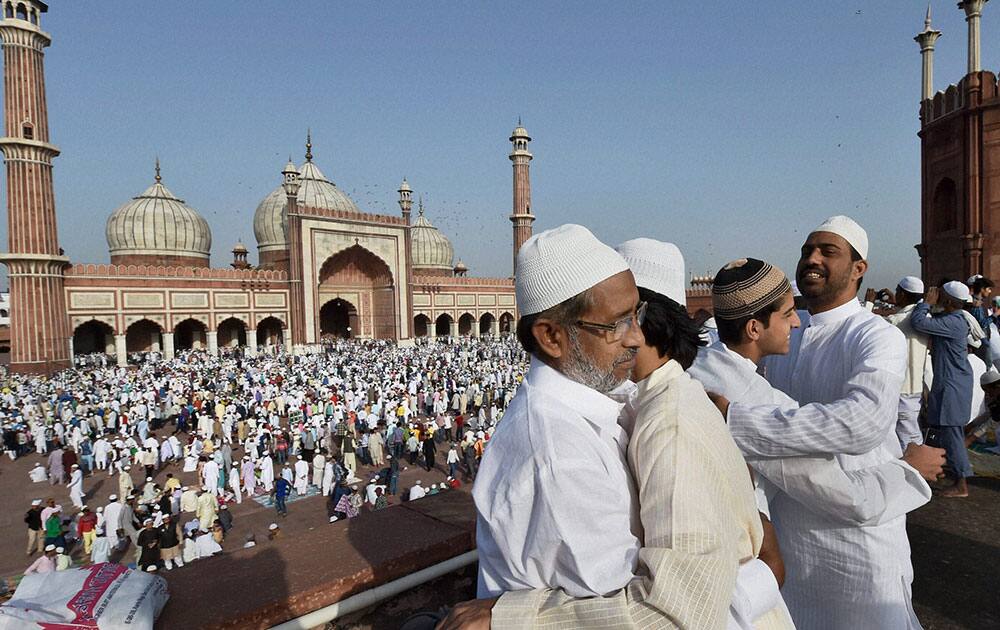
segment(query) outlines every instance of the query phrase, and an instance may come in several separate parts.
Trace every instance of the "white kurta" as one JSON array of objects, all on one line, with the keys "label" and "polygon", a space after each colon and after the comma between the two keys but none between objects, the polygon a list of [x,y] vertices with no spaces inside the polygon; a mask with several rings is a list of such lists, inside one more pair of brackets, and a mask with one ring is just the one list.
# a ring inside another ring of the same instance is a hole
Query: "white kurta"
[{"label": "white kurta", "polygon": [[[906,368],[907,350],[902,332],[853,301],[814,316],[801,312],[802,327],[793,331],[789,355],[768,357],[763,363],[766,380],[803,406],[797,409],[731,403],[728,416],[730,430],[742,451],[754,457],[780,457],[833,454],[845,472],[857,471],[900,458],[900,448],[894,432],[899,396]],[[780,493],[769,506],[789,573],[782,592],[796,625],[801,629],[920,628],[910,602],[913,573],[904,516],[868,527],[844,526]]]},{"label": "white kurta", "polygon": [[[775,492],[784,492],[796,501],[838,522],[846,524],[868,525],[891,520],[925,504],[930,498],[930,489],[919,473],[900,459],[892,459],[876,466],[846,472],[834,454],[814,457],[770,458],[747,458],[759,476],[758,481],[767,496],[773,498]],[[753,362],[729,349],[722,341],[699,350],[698,357],[687,373],[703,384],[706,390],[722,395],[732,402],[755,405],[777,405],[789,410],[797,409],[798,404],[784,393],[774,388],[758,373]]]},{"label": "white kurta", "polygon": [[294,469],[294,485],[295,491],[298,495],[303,496],[307,493],[308,489],[309,467],[308,463],[302,459],[296,461]]},{"label": "white kurta", "polygon": [[596,391],[571,380],[534,357],[527,375],[484,452],[473,493],[477,511],[477,544],[479,556],[478,597],[491,597],[510,590],[560,588],[576,598],[600,595],[619,590],[631,580],[639,552],[639,540],[633,532],[631,518],[634,487],[624,462],[627,437],[617,421],[623,405]]}]

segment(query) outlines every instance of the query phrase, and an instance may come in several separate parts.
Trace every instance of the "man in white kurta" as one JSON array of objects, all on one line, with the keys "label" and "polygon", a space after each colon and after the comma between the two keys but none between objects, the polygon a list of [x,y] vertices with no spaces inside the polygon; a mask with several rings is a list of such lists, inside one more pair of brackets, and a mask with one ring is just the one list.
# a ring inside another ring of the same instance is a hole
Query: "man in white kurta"
[{"label": "man in white kurta", "polygon": [[[802,327],[792,331],[789,355],[767,357],[762,364],[767,381],[801,404],[798,409],[731,403],[726,416],[733,437],[747,457],[835,456],[845,471],[857,471],[900,458],[901,452],[894,430],[907,357],[905,340],[900,330],[863,308],[856,298],[857,285],[867,268],[867,234],[848,217],[832,217],[811,233],[803,247],[796,280],[814,313],[800,312]],[[904,516],[866,527],[840,524],[780,493],[769,506],[789,574],[782,592],[796,625],[801,629],[920,628],[910,603],[912,574]]]},{"label": "man in white kurta", "polygon": [[111,548],[116,548],[119,543],[119,532],[122,528],[121,517],[123,507],[123,503],[117,500],[116,494],[109,497],[110,503],[104,508],[105,528],[106,534]]},{"label": "man in white kurta", "polygon": [[74,464],[70,476],[70,480],[68,484],[69,494],[74,506],[78,508],[82,508],[84,504],[83,479],[83,473],[78,464]]},{"label": "man in white kurta", "polygon": [[294,487],[296,494],[303,496],[308,492],[309,465],[303,458],[298,458],[294,466]]}]

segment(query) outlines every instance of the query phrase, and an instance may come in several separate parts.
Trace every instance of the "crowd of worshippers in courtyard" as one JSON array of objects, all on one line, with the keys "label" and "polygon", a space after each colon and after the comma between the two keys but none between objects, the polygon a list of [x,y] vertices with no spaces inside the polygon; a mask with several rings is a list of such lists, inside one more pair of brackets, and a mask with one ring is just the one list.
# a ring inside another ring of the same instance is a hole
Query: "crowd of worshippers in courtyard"
[{"label": "crowd of worshippers in courtyard", "polygon": [[[228,548],[257,546],[255,532],[238,541],[225,539],[233,523],[233,507],[255,497],[275,511],[276,519],[259,535],[272,539],[281,534],[280,519],[288,516],[288,499],[324,494],[330,523],[457,488],[473,481],[483,450],[526,369],[526,355],[511,335],[501,338],[438,340],[406,347],[383,341],[342,341],[325,344],[322,353],[216,357],[200,352],[183,353],[169,362],[150,356],[138,366],[118,368],[99,355],[86,356],[76,367],[49,378],[8,375],[0,399],[7,456],[38,458],[28,476],[41,489],[24,517],[28,533],[27,555],[38,554],[25,573],[43,572],[110,560],[134,564],[144,571],[169,570],[194,560],[219,554]],[[117,483],[117,492],[97,506],[87,490],[102,475]],[[399,474],[408,466],[425,468],[427,481],[399,487]],[[51,486],[65,486],[71,506],[55,500]]]},{"label": "crowd of worshippers in courtyard", "polygon": [[[627,628],[920,629],[911,601],[912,568],[905,516],[932,499],[960,501],[970,493],[968,447],[997,452],[988,438],[1000,415],[1000,336],[992,281],[981,276],[927,282],[908,274],[892,289],[861,291],[869,265],[869,234],[852,218],[834,215],[812,230],[801,245],[794,280],[765,260],[749,257],[726,262],[715,275],[712,290],[713,318],[696,323],[686,309],[684,257],[675,244],[640,237],[611,248],[582,226],[566,225],[537,234],[518,250],[515,282],[519,314],[516,335],[503,338],[439,340],[408,347],[387,342],[340,342],[320,354],[219,358],[196,353],[128,368],[108,367],[100,357],[48,379],[8,376],[1,401],[9,455],[46,458],[30,474],[40,484],[67,484],[73,508],[39,500],[26,517],[29,555],[43,551],[27,571],[58,570],[74,561],[67,552],[71,537],[82,562],[113,558],[151,571],[222,552],[233,503],[262,493],[283,517],[288,497],[316,491],[326,495],[331,523],[471,482],[477,520],[478,598],[411,622],[437,628],[616,627]],[[87,475],[118,475],[118,496],[95,512],[85,505]],[[398,471],[405,464],[437,471],[444,483],[398,488]],[[186,487],[172,473],[161,486],[153,478],[164,466],[197,475],[199,487]],[[268,536],[281,533],[278,516]]]}]

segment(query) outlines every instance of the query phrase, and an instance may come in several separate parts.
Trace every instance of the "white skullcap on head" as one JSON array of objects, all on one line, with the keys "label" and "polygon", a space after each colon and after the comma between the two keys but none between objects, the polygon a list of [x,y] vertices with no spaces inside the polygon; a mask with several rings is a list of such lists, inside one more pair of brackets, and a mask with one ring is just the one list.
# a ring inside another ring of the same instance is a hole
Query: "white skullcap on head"
[{"label": "white skullcap on head", "polygon": [[273,531],[274,530],[278,529],[278,525],[275,523],[271,523],[270,525],[269,523],[268,529]]},{"label": "white skullcap on head", "polygon": [[861,258],[866,260],[868,256],[868,237],[866,231],[857,223],[849,217],[842,215],[837,215],[827,219],[811,232],[827,232],[839,235],[843,238],[860,254]]},{"label": "white skullcap on head", "polygon": [[685,268],[683,256],[678,247],[672,243],[659,241],[648,238],[638,238],[624,242],[616,247],[617,252],[623,257],[633,273],[637,286],[653,291],[671,299],[681,305],[686,307],[685,276]]},{"label": "white skullcap on head", "polygon": [[907,292],[920,294],[924,293],[925,289],[923,281],[919,278],[914,276],[906,276],[900,280],[897,286]]},{"label": "white skullcap on head", "polygon": [[951,281],[944,284],[942,288],[945,293],[952,298],[961,302],[969,303],[973,302],[970,291],[967,285],[958,281]]},{"label": "white skullcap on head", "polygon": [[966,282],[966,284],[970,285],[974,284],[977,280],[982,278],[984,277],[980,274],[974,274],[968,278]]},{"label": "white skullcap on head", "polygon": [[522,315],[537,314],[585,291],[616,274],[629,270],[628,264],[615,250],[600,241],[587,228],[573,224],[566,224],[532,236],[520,248],[517,255],[517,269],[515,281],[516,296],[518,308]]},{"label": "white skullcap on head", "polygon": [[47,544],[44,549],[46,552],[51,551],[55,551],[56,549],[55,545],[53,544]]},{"label": "white skullcap on head", "polygon": [[987,386],[1000,381],[1000,372],[995,369],[990,369],[981,376],[981,386]]}]

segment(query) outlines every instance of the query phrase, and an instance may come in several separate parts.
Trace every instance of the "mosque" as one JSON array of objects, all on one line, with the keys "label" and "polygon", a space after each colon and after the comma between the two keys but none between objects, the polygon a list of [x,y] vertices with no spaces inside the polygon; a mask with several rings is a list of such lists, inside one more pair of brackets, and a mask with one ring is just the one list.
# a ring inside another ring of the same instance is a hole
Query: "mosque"
[{"label": "mosque", "polygon": [[[253,225],[259,259],[257,268],[248,263],[248,248],[237,242],[230,268],[210,268],[211,231],[203,216],[167,187],[157,162],[152,184],[109,214],[105,228],[111,264],[71,262],[59,246],[52,180],[52,161],[60,150],[50,142],[43,68],[44,49],[52,42],[40,20],[49,7],[41,0],[1,0],[0,38],[4,53],[4,132],[0,145],[6,163],[9,248],[0,258],[8,268],[10,284],[10,366],[14,372],[47,373],[70,366],[73,354],[107,352],[124,365],[130,352],[160,351],[168,358],[185,349],[243,348],[251,354],[284,346],[298,352],[310,351],[326,338],[374,338],[408,343],[418,337],[500,334],[512,331],[517,314],[513,278],[471,277],[446,236],[432,224],[420,201],[413,218],[413,190],[404,177],[398,189],[399,216],[365,212],[319,168],[313,157],[311,138],[307,136],[305,162],[274,171],[276,187],[257,205]],[[512,234],[513,256],[532,233],[529,134],[519,122],[510,137],[513,174]],[[704,281],[688,293],[697,305],[711,304]]]}]

